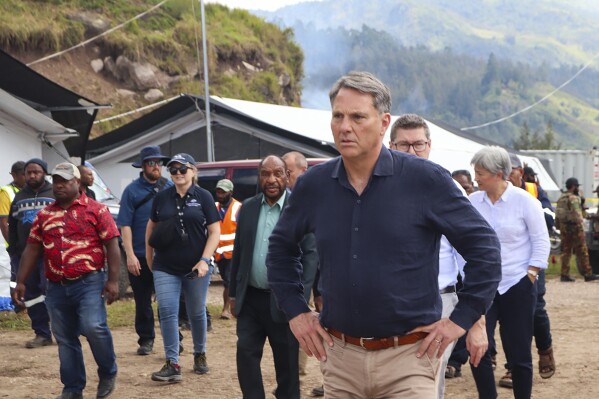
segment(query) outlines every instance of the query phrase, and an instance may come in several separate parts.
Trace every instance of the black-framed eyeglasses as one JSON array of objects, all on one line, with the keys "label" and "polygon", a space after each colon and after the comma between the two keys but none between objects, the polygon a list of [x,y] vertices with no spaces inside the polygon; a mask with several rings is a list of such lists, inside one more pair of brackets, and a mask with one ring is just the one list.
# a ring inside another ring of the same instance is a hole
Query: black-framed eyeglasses
[{"label": "black-framed eyeglasses", "polygon": [[392,145],[397,149],[400,151],[404,152],[408,152],[411,146],[413,148],[415,152],[421,152],[425,150],[428,144],[428,141],[419,141],[414,143],[400,142],[393,142]]},{"label": "black-framed eyeglasses", "polygon": [[152,160],[148,160],[143,162],[148,166],[153,167],[159,166],[163,166],[163,161],[159,160],[158,161]]},{"label": "black-framed eyeglasses", "polygon": [[180,167],[177,167],[173,166],[169,168],[169,172],[171,175],[175,175],[178,173],[185,175],[190,168],[190,167],[184,165]]}]

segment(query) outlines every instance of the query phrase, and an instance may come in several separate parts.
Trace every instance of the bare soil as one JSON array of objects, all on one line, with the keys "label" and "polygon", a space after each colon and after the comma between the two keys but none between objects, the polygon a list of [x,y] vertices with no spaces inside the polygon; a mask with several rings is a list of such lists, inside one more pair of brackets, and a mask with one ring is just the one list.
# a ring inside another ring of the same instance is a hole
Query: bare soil
[{"label": "bare soil", "polygon": [[[535,373],[533,391],[533,398],[566,398],[589,399],[599,398],[599,342],[595,339],[599,329],[599,283],[584,283],[580,277],[575,283],[561,283],[553,278],[547,281],[547,299],[552,328],[557,371],[552,378],[544,380],[538,374],[536,350],[533,345]],[[136,356],[137,338],[132,328],[115,328],[113,332],[118,361],[119,371],[117,387],[111,398],[162,398],[166,397],[232,399],[241,397],[236,375],[235,354],[235,320],[218,320],[218,315],[213,315],[213,331],[209,333],[207,355],[211,373],[201,376],[192,372],[193,357],[189,350],[184,351],[180,360],[183,370],[183,380],[180,384],[164,385],[150,380],[151,373],[160,369],[164,360],[162,343],[158,332],[154,354],[144,357]],[[53,398],[60,394],[62,387],[59,377],[59,366],[56,345],[37,349],[25,349],[24,342],[32,337],[29,331],[0,332],[0,398]],[[462,377],[447,381],[446,398],[474,399],[478,397],[469,367],[465,365]],[[308,398],[312,388],[321,384],[321,378],[318,361],[308,358],[307,375],[301,377],[302,398]],[[273,398],[271,394],[275,387],[273,364],[270,349],[266,347],[262,364],[266,397]],[[87,344],[83,342],[88,380],[88,386],[84,393],[86,398],[95,397],[97,378],[94,362]],[[220,304],[222,286],[214,285],[210,287],[209,303]],[[498,367],[495,373],[497,381],[503,374],[504,357],[502,353],[498,357]],[[498,387],[499,398],[512,398],[512,391]],[[185,332],[186,338],[182,343],[190,345],[189,332]]]}]

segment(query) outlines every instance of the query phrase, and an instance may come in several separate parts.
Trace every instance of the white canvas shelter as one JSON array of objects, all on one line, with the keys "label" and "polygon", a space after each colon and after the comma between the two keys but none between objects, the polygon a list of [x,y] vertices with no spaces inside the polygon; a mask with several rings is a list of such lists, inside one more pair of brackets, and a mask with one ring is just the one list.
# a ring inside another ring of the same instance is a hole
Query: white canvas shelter
[{"label": "white canvas shelter", "polygon": [[10,169],[12,164],[17,161],[24,161],[36,157],[44,159],[52,169],[56,164],[66,161],[59,154],[68,155],[62,141],[70,137],[77,136],[77,132],[66,128],[45,115],[37,111],[5,91],[0,89],[0,185],[5,185],[11,182]]}]

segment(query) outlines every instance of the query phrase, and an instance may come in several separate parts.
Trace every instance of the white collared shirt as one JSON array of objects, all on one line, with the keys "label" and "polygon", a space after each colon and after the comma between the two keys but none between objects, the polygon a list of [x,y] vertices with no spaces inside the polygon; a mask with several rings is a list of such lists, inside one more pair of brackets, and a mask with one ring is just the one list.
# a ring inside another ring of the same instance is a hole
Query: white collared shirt
[{"label": "white collared shirt", "polygon": [[[439,255],[439,273],[438,280],[439,290],[442,290],[447,287],[457,284],[458,265],[458,261],[461,257],[449,242],[445,236],[441,236]],[[456,185],[463,195],[467,197],[466,193],[462,187],[457,181],[453,180]]]},{"label": "white collared shirt", "polygon": [[550,249],[548,233],[540,202],[523,189],[513,187],[508,181],[508,187],[494,205],[484,191],[479,191],[468,196],[473,205],[487,221],[495,231],[501,244],[502,271],[502,278],[498,287],[499,294],[503,294],[525,276],[529,265],[543,269],[547,268]]}]

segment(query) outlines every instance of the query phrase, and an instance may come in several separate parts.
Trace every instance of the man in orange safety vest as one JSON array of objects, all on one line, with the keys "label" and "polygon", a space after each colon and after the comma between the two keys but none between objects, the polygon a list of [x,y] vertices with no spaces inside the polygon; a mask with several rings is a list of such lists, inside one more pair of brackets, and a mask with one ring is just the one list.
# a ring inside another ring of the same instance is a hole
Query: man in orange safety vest
[{"label": "man in orange safety vest", "polygon": [[237,222],[237,216],[242,204],[233,198],[233,183],[227,179],[223,179],[218,182],[216,186],[216,192],[217,202],[215,203],[220,216],[221,231],[220,236],[220,240],[214,256],[220,274],[224,284],[223,297],[224,304],[221,319],[231,319],[231,314],[229,311],[229,285],[230,265],[233,251]]}]

